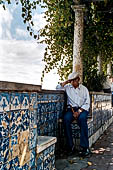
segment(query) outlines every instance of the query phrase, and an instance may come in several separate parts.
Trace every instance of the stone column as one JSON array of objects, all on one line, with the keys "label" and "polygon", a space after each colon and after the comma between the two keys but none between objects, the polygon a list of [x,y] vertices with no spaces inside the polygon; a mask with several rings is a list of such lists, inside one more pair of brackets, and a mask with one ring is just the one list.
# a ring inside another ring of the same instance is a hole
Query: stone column
[{"label": "stone column", "polygon": [[102,74],[102,62],[101,55],[98,55],[97,60],[97,67],[98,71],[97,72],[98,74]]},{"label": "stone column", "polygon": [[112,75],[112,72],[111,67],[112,63],[110,62],[111,63],[107,64],[107,75],[110,76]]},{"label": "stone column", "polygon": [[85,5],[84,5],[76,4],[78,5],[73,5],[72,8],[74,10],[75,14],[75,18],[74,31],[74,37],[73,52],[73,71],[76,71],[80,73],[81,80],[82,82],[83,76],[83,67],[82,58],[80,53],[82,49],[83,35],[83,27],[84,13]]}]

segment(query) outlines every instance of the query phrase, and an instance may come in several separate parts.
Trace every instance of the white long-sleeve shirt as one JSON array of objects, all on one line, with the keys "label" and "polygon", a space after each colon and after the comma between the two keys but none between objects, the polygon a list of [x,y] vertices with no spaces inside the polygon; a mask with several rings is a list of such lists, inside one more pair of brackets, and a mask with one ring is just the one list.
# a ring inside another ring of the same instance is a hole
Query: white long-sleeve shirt
[{"label": "white long-sleeve shirt", "polygon": [[66,84],[63,88],[61,85],[57,85],[56,89],[63,90],[65,90],[67,95],[67,105],[71,105],[73,107],[79,107],[85,110],[89,111],[90,103],[90,99],[88,90],[84,85],[80,84],[79,85],[77,88],[75,88],[70,84]]}]

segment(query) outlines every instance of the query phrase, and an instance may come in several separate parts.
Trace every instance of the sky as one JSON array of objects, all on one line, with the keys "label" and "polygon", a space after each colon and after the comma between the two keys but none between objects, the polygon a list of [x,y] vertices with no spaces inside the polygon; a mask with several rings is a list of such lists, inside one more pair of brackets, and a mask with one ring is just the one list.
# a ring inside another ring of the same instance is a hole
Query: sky
[{"label": "sky", "polygon": [[[12,4],[7,6],[6,10],[5,11],[1,5],[0,8],[0,81],[6,81],[23,83],[39,85],[41,84],[41,75],[44,68],[44,62],[42,61],[44,53],[44,50],[46,45],[42,44],[37,44],[36,40],[33,39],[29,34],[26,28],[26,26],[23,22],[21,15],[21,6],[17,5],[13,2]],[[59,80],[59,76],[56,74],[56,70],[54,70],[47,74],[46,73],[42,87],[44,89],[49,89],[54,90]],[[43,27],[46,23],[45,19],[43,18],[44,14],[42,10],[39,8],[34,12],[33,17],[34,22],[35,26],[35,29],[38,30]]]}]

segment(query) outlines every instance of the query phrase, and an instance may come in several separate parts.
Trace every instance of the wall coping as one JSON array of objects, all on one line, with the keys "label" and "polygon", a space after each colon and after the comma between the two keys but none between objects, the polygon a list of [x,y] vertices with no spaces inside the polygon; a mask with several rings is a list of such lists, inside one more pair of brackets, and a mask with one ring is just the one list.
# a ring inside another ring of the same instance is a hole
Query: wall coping
[{"label": "wall coping", "polygon": [[23,83],[10,82],[6,81],[0,81],[0,91],[35,91],[33,92],[37,91],[41,91],[42,86],[40,85],[27,84]]},{"label": "wall coping", "polygon": [[[6,81],[0,81],[0,91],[23,91],[34,92],[38,91],[42,93],[51,93],[55,94],[59,93],[63,94],[64,92],[64,90],[58,90],[60,89],[56,90],[52,90],[42,89],[42,86],[40,85],[29,84],[23,83],[12,82]],[[88,93],[91,93],[89,94],[104,95],[108,95],[108,96],[112,95],[112,91],[111,93],[98,92],[94,92],[92,91]]]},{"label": "wall coping", "polygon": [[38,140],[37,138],[38,142],[37,147],[37,153],[39,153],[46,149],[50,146],[56,143],[57,142],[57,138],[56,137],[46,136],[38,136]]},{"label": "wall coping", "polygon": [[91,91],[88,93],[98,95],[106,95],[111,96],[112,93],[108,93],[100,92],[95,92]]}]

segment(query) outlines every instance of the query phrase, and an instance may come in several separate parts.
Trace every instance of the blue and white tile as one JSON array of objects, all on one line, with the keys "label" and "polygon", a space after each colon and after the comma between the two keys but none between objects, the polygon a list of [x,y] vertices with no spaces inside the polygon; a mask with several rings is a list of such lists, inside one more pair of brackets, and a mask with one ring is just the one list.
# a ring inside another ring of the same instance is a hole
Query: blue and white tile
[{"label": "blue and white tile", "polygon": [[2,148],[3,150],[2,149],[4,158],[4,163],[8,162],[9,158],[9,138],[3,138],[3,139],[2,143],[3,142]]},{"label": "blue and white tile", "polygon": [[52,170],[55,170],[55,155],[53,155],[52,154],[51,159]]},{"label": "blue and white tile", "polygon": [[21,109],[29,109],[29,93],[21,93]]},{"label": "blue and white tile", "polygon": [[10,114],[10,135],[13,135],[20,132],[21,131],[22,121],[22,115],[20,110],[16,111],[11,111]]},{"label": "blue and white tile", "polygon": [[39,152],[39,155],[37,157],[37,165],[42,163],[44,160],[44,155],[42,151],[40,154]]},{"label": "blue and white tile", "polygon": [[3,139],[1,137],[0,142],[0,164],[3,164],[4,163],[4,159],[3,146]]},{"label": "blue and white tile", "polygon": [[37,110],[35,108],[32,112],[31,110],[29,111],[30,115],[30,128],[33,128],[37,126]]},{"label": "blue and white tile", "polygon": [[30,96],[30,107],[34,108],[35,110],[38,106],[37,101],[37,93],[31,93]]},{"label": "blue and white tile", "polygon": [[45,160],[44,163],[44,170],[50,170],[50,159],[49,158]]},{"label": "blue and white tile", "polygon": [[15,159],[13,159],[10,161],[5,165],[6,169],[7,170],[18,170],[19,166],[19,161],[17,156]]},{"label": "blue and white tile", "polygon": [[21,168],[21,166],[17,169],[20,170],[29,170],[30,169],[29,162],[27,163],[23,166]]},{"label": "blue and white tile", "polygon": [[50,147],[46,148],[43,152],[44,156],[44,161],[48,158],[50,153],[49,148]]},{"label": "blue and white tile", "polygon": [[21,108],[21,93],[14,92],[16,93],[12,93],[10,94],[11,100],[11,108],[9,109],[13,110],[17,110]]},{"label": "blue and white tile", "polygon": [[37,145],[37,128],[34,128],[30,129],[30,130],[29,134],[30,132],[29,137],[30,135],[29,142],[29,148],[32,149],[36,147]]},{"label": "blue and white tile", "polygon": [[44,170],[44,164],[42,163],[37,165],[37,169],[35,170]]},{"label": "blue and white tile", "polygon": [[0,163],[0,170],[4,170],[4,165],[3,164],[1,165]]},{"label": "blue and white tile", "polygon": [[43,161],[44,157],[43,152],[41,152],[37,157],[37,170],[43,170],[43,163],[44,159]]},{"label": "blue and white tile", "polygon": [[10,125],[9,120],[9,112],[0,112],[0,138],[5,137],[7,137],[9,134],[9,123]]},{"label": "blue and white tile", "polygon": [[10,109],[10,97],[9,93],[6,92],[2,93],[4,92],[0,93],[0,112],[7,111],[11,110]]},{"label": "blue and white tile", "polygon": [[19,150],[18,137],[17,135],[12,135],[10,138],[10,144],[11,148],[9,149],[11,157],[11,159],[13,159],[18,156],[19,156]]},{"label": "blue and white tile", "polygon": [[40,107],[40,113],[45,113],[46,112],[45,109],[45,104],[44,103],[42,104],[41,102]]},{"label": "blue and white tile", "polygon": [[21,111],[22,117],[22,130],[24,131],[28,129],[30,124],[30,111],[27,109]]},{"label": "blue and white tile", "polygon": [[35,162],[36,158],[36,152],[34,148],[34,150],[32,149],[30,157],[29,165],[32,170],[34,166],[35,168],[36,164],[36,160]]},{"label": "blue and white tile", "polygon": [[37,102],[39,103],[42,99],[42,94],[38,93],[37,94]]}]

